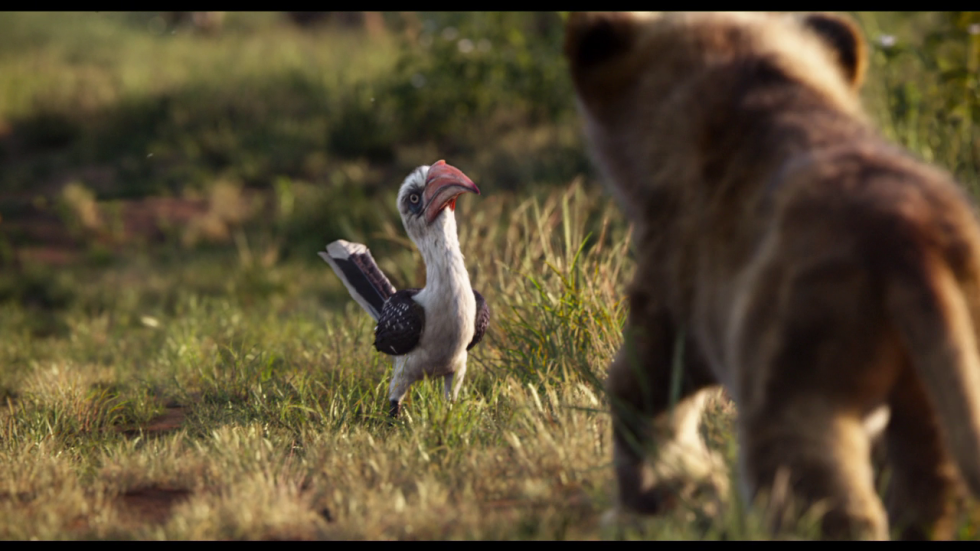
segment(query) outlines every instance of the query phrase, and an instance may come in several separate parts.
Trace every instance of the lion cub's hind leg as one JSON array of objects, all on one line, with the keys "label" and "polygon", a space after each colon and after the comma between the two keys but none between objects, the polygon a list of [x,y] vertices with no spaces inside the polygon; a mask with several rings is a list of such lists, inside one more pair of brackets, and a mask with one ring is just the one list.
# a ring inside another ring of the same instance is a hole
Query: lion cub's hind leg
[{"label": "lion cub's hind leg", "polygon": [[[827,507],[821,523],[823,536],[830,539],[888,539],[888,520],[874,485],[868,418],[884,406],[900,370],[902,356],[894,332],[885,321],[885,314],[873,291],[875,282],[859,263],[831,254],[825,258],[811,256],[797,263],[786,252],[807,249],[799,247],[774,252],[746,288],[748,299],[732,342],[741,384],[739,403],[740,474],[745,498],[768,494],[775,529],[779,530],[785,515],[796,517],[815,504]],[[772,289],[782,289],[774,298]]]},{"label": "lion cub's hind leg", "polygon": [[866,538],[888,540],[888,519],[874,488],[873,471],[869,460],[870,444],[861,418],[828,406],[819,395],[807,398],[800,397],[778,409],[766,409],[751,418],[741,421],[740,455],[742,482],[748,497],[767,496],[773,530],[778,533],[784,528],[783,522],[795,519],[814,505],[825,506],[821,529],[824,537],[834,539]]},{"label": "lion cub's hind leg", "polygon": [[885,432],[888,463],[891,468],[890,482],[886,494],[890,522],[904,540],[949,539],[954,535],[958,499],[962,497],[958,492],[958,477],[955,465],[945,449],[940,430],[923,388],[910,369],[906,369],[890,398],[892,417]]}]

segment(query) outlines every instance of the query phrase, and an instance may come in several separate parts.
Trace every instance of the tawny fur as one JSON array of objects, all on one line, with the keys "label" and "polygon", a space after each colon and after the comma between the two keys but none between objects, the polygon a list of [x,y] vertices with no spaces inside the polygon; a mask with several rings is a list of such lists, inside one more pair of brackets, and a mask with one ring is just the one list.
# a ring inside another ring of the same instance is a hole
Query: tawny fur
[{"label": "tawny fur", "polygon": [[[636,276],[629,289],[630,310],[624,345],[610,369],[607,384],[613,406],[616,473],[621,507],[641,513],[661,512],[678,485],[699,479],[726,494],[725,479],[696,432],[705,390],[722,384],[737,406],[741,482],[746,499],[768,494],[776,512],[785,506],[783,488],[800,506],[822,504],[824,537],[888,539],[890,526],[904,538],[951,538],[961,483],[980,496],[980,356],[977,349],[980,309],[980,227],[970,201],[950,177],[884,140],[868,121],[857,96],[867,63],[864,42],[854,23],[834,15],[672,14],[572,14],[564,43],[591,149],[613,192],[635,226]],[[876,494],[870,455],[873,426],[883,429],[891,475],[887,513]],[[678,404],[670,411],[671,363],[677,342],[685,345]],[[643,457],[654,449],[657,462],[646,466]],[[666,458],[682,462],[671,471]]]}]

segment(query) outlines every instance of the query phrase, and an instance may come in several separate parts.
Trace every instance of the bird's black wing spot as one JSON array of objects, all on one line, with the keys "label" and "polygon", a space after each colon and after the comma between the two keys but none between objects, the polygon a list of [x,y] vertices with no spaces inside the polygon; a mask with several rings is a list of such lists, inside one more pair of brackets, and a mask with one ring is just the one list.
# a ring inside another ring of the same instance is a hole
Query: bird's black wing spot
[{"label": "bird's black wing spot", "polygon": [[481,341],[488,327],[490,319],[490,310],[488,305],[483,296],[478,292],[473,290],[476,301],[476,315],[473,339],[466,348],[469,350]]},{"label": "bird's black wing spot", "polygon": [[412,298],[420,289],[404,289],[393,294],[384,304],[375,331],[375,339],[374,346],[380,352],[390,355],[403,355],[414,349],[420,340],[424,328],[425,320],[424,309]]}]

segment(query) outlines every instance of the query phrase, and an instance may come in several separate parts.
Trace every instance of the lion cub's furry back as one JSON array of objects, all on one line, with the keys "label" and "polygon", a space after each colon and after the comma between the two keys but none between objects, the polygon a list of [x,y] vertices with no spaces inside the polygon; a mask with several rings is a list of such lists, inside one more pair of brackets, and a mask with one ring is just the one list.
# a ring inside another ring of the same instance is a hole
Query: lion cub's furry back
[{"label": "lion cub's furry back", "polygon": [[[625,346],[611,367],[607,384],[613,403],[616,468],[622,506],[644,513],[662,510],[666,496],[696,476],[723,490],[724,481],[711,474],[715,460],[695,434],[704,390],[722,383],[738,406],[742,482],[747,495],[768,494],[775,480],[783,480],[803,504],[825,503],[823,530],[828,537],[889,537],[889,521],[905,537],[950,537],[959,482],[980,496],[980,356],[976,345],[980,320],[980,227],[966,197],[944,172],[929,167],[881,138],[865,117],[858,96],[866,66],[865,44],[856,26],[845,18],[823,14],[573,14],[568,23],[565,48],[591,148],[615,196],[636,227],[637,273],[629,291],[631,308]],[[872,422],[890,414],[884,430],[892,476],[886,514],[875,492],[869,456]],[[685,335],[685,368],[674,415],[669,417],[670,361],[676,341]],[[644,465],[642,445],[656,440],[659,457],[681,458],[686,472]]]}]

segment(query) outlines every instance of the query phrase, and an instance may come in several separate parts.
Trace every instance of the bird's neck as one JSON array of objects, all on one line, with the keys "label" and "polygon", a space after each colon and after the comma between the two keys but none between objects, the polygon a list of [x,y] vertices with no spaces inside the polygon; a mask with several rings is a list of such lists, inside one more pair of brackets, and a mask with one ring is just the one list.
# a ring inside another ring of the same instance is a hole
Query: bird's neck
[{"label": "bird's neck", "polygon": [[448,211],[440,227],[433,227],[418,245],[426,266],[426,284],[423,290],[424,294],[431,297],[450,295],[454,296],[463,291],[470,293],[470,283],[459,244],[454,217]]}]

